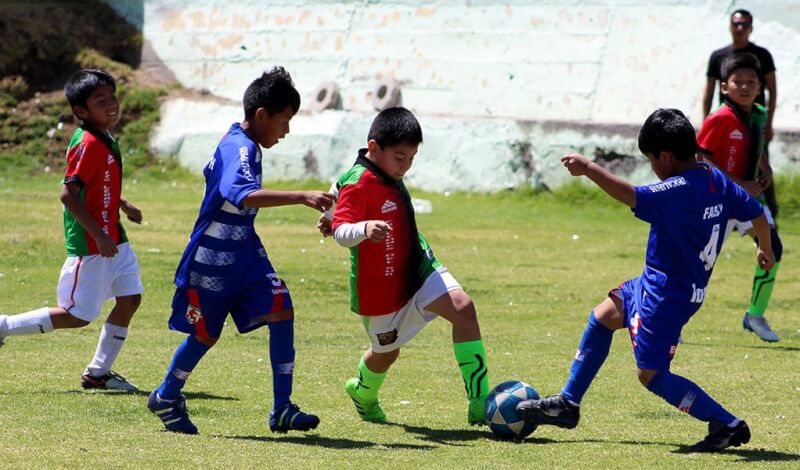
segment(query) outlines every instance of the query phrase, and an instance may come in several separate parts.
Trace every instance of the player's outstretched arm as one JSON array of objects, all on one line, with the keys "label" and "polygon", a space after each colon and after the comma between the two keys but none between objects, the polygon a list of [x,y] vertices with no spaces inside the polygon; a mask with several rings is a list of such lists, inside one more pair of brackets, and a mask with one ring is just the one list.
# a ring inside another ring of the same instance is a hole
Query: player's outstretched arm
[{"label": "player's outstretched arm", "polygon": [[586,176],[608,194],[615,199],[627,205],[632,208],[636,206],[636,193],[634,187],[626,181],[618,177],[599,165],[591,161],[581,154],[569,154],[562,157],[561,160],[572,176]]},{"label": "player's outstretched arm", "polygon": [[324,211],[330,208],[334,202],[334,198],[332,194],[320,191],[277,191],[262,189],[248,194],[242,202],[243,206],[249,208],[260,208],[273,207],[297,204],[302,204],[320,211]]},{"label": "player's outstretched arm", "polygon": [[775,261],[771,243],[770,226],[764,213],[763,213],[751,221],[755,232],[758,245],[757,254],[757,262],[760,268],[766,271],[770,270],[773,266]]}]

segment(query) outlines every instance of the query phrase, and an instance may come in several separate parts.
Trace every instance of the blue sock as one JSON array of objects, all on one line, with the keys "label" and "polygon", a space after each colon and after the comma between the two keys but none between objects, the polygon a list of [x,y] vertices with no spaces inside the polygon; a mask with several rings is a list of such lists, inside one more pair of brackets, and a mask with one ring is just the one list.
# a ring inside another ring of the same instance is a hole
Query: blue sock
[{"label": "blue sock", "polygon": [[598,321],[592,311],[589,316],[588,323],[578,347],[578,351],[572,364],[569,378],[561,393],[567,399],[575,404],[579,404],[594,378],[608,355],[614,332]]},{"label": "blue sock", "polygon": [[713,419],[729,425],[738,419],[726,410],[695,383],[681,376],[673,374],[668,371],[660,371],[651,380],[646,388],[680,410],[702,421],[708,422]]},{"label": "blue sock", "polygon": [[273,378],[273,388],[274,402],[273,409],[278,409],[290,403],[292,388],[294,361],[295,356],[293,319],[284,321],[267,323],[270,331],[269,349]]},{"label": "blue sock", "polygon": [[187,378],[198,363],[211,347],[200,342],[191,334],[178,346],[165,378],[157,390],[157,393],[160,398],[167,400],[174,400],[178,398]]}]

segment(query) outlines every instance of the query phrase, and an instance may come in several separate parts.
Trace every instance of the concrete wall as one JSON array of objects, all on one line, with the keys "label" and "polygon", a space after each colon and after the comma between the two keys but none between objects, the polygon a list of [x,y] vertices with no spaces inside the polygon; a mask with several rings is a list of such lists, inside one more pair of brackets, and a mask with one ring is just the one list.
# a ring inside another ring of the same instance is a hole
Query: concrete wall
[{"label": "concrete wall", "polygon": [[730,42],[726,24],[730,11],[743,6],[756,16],[752,40],[771,49],[778,69],[779,103],[774,124],[778,133],[772,149],[774,165],[779,172],[795,166],[800,154],[800,96],[791,87],[800,70],[800,1],[658,0],[649,1],[603,0],[527,1],[442,0],[435,2],[416,0],[367,1],[167,0],[106,0],[141,28],[155,53],[185,87],[203,90],[223,100],[181,100],[165,103],[162,131],[153,138],[159,149],[176,153],[191,166],[201,167],[230,121],[241,119],[239,100],[248,83],[263,69],[278,63],[287,67],[308,104],[318,83],[334,80],[342,92],[341,110],[297,116],[290,139],[275,148],[266,173],[275,178],[313,176],[330,179],[349,165],[358,146],[363,144],[373,111],[371,98],[376,81],[392,76],[402,84],[402,104],[419,114],[426,140],[409,178],[411,185],[436,190],[464,189],[492,190],[521,185],[558,184],[567,177],[558,168],[557,156],[574,148],[606,160],[626,163],[619,169],[639,180],[651,177],[624,155],[637,156],[635,138],[639,123],[657,106],[680,107],[699,126],[705,67],[709,52]]}]

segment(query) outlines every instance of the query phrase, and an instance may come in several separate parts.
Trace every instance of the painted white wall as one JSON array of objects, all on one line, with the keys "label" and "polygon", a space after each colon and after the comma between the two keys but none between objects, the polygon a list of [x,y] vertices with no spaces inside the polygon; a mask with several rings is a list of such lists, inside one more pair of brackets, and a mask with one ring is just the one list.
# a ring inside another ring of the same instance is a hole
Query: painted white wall
[{"label": "painted white wall", "polygon": [[[800,70],[800,1],[655,0],[651,1],[597,0],[533,1],[444,0],[433,2],[418,0],[357,1],[195,0],[105,0],[141,27],[147,42],[185,87],[208,90],[215,96],[231,100],[232,106],[223,113],[218,103],[166,103],[162,128],[153,139],[159,149],[177,152],[185,161],[206,160],[229,121],[242,118],[238,106],[245,87],[265,68],[280,63],[290,71],[307,104],[316,85],[333,79],[341,89],[343,110],[296,117],[292,137],[273,150],[284,162],[273,167],[275,178],[298,177],[298,163],[310,152],[317,161],[317,177],[332,178],[347,165],[364,138],[372,116],[371,94],[377,80],[392,76],[402,83],[402,104],[418,114],[427,140],[410,178],[413,185],[435,190],[456,189],[493,190],[521,184],[558,183],[563,178],[547,173],[560,151],[575,147],[636,155],[636,128],[655,107],[680,107],[699,127],[706,62],[711,51],[730,42],[727,26],[729,11],[744,6],[756,15],[752,41],[771,49],[778,71],[779,103],[774,124],[779,133],[771,152],[777,171],[793,167],[800,156],[800,95],[791,88]],[[529,145],[534,172],[519,165],[520,143]]]}]

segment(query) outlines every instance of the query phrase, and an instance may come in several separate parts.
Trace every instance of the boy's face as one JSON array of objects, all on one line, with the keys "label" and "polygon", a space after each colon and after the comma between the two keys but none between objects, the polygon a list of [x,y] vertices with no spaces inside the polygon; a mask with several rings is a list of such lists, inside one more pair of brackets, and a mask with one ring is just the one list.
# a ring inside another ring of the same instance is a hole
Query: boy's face
[{"label": "boy's face", "polygon": [[726,95],[736,104],[743,107],[751,107],[760,91],[760,83],[758,75],[754,70],[744,68],[734,70],[730,75],[726,81],[721,83],[721,91]]},{"label": "boy's face", "polygon": [[387,146],[382,149],[374,139],[368,142],[368,148],[371,158],[379,168],[392,178],[400,180],[410,168],[418,149],[418,145],[400,144],[393,146]]},{"label": "boy's face", "polygon": [[664,180],[672,176],[672,163],[674,160],[671,153],[662,151],[658,156],[652,153],[647,153],[646,155],[651,165],[653,171],[660,180]]},{"label": "boy's face", "polygon": [[73,111],[79,119],[92,125],[101,131],[107,131],[118,123],[120,118],[120,104],[113,87],[110,85],[103,85],[92,91],[86,101],[86,106],[74,106]]},{"label": "boy's face", "polygon": [[271,116],[269,116],[265,108],[258,108],[251,123],[254,130],[254,136],[261,146],[268,149],[275,145],[286,135],[290,132],[289,122],[294,117],[295,113],[291,106],[287,106],[287,108]]}]

